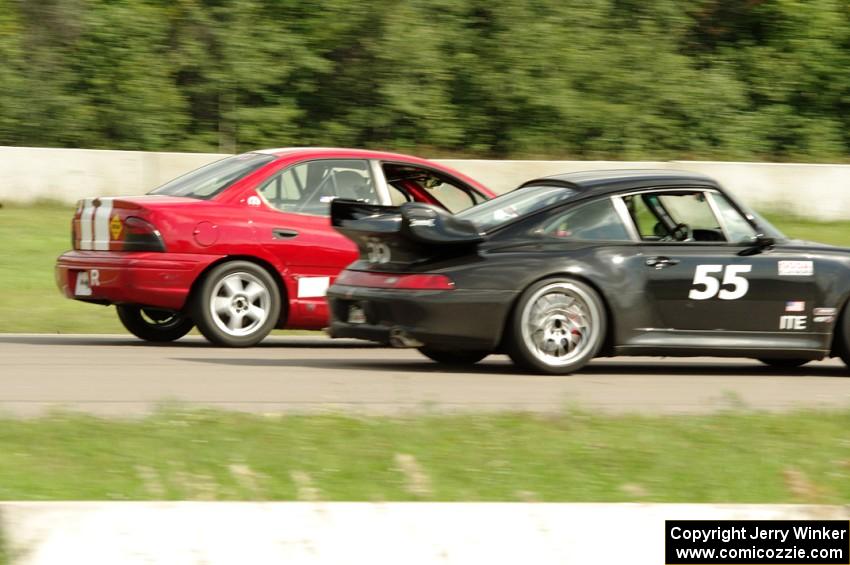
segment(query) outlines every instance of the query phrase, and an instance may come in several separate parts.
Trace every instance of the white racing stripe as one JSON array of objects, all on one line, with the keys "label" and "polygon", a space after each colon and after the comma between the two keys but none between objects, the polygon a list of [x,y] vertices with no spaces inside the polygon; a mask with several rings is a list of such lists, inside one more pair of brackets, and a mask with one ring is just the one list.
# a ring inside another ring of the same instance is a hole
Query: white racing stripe
[{"label": "white racing stripe", "polygon": [[109,250],[110,236],[109,222],[113,206],[113,198],[100,198],[100,205],[96,211],[94,221],[94,228],[93,249],[98,250]]},{"label": "white racing stripe", "polygon": [[80,239],[79,248],[82,250],[89,250],[93,249],[92,218],[95,210],[92,204],[93,198],[87,198],[83,200],[83,207],[80,218]]}]

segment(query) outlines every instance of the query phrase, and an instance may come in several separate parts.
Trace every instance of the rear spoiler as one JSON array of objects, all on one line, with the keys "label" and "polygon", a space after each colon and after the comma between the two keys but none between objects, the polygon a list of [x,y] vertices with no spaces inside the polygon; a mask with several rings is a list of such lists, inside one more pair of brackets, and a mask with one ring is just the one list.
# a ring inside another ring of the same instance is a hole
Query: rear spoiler
[{"label": "rear spoiler", "polygon": [[404,263],[417,262],[436,257],[451,256],[475,246],[484,239],[473,223],[458,219],[444,209],[428,204],[414,202],[406,203],[398,207],[373,205],[345,199],[334,199],[331,203],[331,223],[335,229],[356,243],[360,249],[362,257],[374,263]]}]

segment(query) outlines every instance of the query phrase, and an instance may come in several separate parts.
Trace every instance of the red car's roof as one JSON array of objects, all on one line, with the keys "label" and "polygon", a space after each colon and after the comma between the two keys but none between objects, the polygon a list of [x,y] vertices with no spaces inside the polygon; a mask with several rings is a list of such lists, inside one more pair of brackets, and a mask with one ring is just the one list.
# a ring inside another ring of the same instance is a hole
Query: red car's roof
[{"label": "red car's roof", "polygon": [[486,186],[451,167],[421,158],[404,154],[382,151],[346,148],[320,147],[284,147],[255,150],[251,152],[273,155],[282,158],[298,158],[302,159],[319,158],[348,158],[371,159],[390,161],[399,161],[440,169],[453,175],[482,191],[488,196],[493,197],[497,195]]},{"label": "red car's roof", "polygon": [[390,152],[360,149],[326,147],[285,147],[281,148],[273,148],[256,150],[252,152],[275,155],[279,157],[297,155],[302,156],[349,156],[361,158],[380,159],[401,159],[407,161],[427,162],[426,160],[416,157],[408,155]]}]

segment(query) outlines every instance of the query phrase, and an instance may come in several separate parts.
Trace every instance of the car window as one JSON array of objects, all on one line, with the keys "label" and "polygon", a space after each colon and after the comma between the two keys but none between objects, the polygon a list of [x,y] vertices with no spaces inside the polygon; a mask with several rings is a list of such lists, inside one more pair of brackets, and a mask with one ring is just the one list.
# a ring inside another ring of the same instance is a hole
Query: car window
[{"label": "car window", "polygon": [[294,165],[275,175],[262,184],[258,191],[269,205],[282,211],[318,215],[328,215],[331,201],[336,198],[350,199],[375,204],[379,202],[368,161],[364,160],[315,160]]},{"label": "car window", "polygon": [[510,192],[488,201],[475,206],[457,214],[458,218],[470,221],[476,225],[481,232],[487,232],[509,222],[514,219],[531,214],[548,206],[567,200],[576,194],[576,190],[561,186],[537,185],[530,185]]},{"label": "car window", "polygon": [[683,191],[648,193],[623,197],[642,239],[646,241],[685,242],[724,242],[726,239],[719,220],[715,215],[704,191]]},{"label": "car window", "polygon": [[657,238],[655,228],[659,221],[658,219],[649,208],[644,200],[638,196],[629,196],[624,199],[631,214],[640,236],[645,240],[649,240]]},{"label": "car window", "polygon": [[458,180],[441,173],[412,165],[395,163],[384,163],[383,168],[393,205],[398,205],[411,201],[428,202],[440,205],[454,214],[487,200],[485,196]]},{"label": "car window", "polygon": [[466,190],[460,187],[456,184],[442,179],[434,179],[430,183],[425,185],[426,190],[452,213],[457,213],[485,200],[482,196],[475,192]]},{"label": "car window", "polygon": [[733,205],[727,198],[719,194],[713,194],[712,197],[717,208],[725,223],[727,232],[731,241],[736,243],[749,242],[753,240],[757,234],[755,229]]},{"label": "car window", "polygon": [[250,173],[275,160],[276,156],[257,153],[247,153],[226,158],[209,164],[171,181],[160,187],[153,190],[149,194],[189,197],[208,200]]},{"label": "car window", "polygon": [[575,207],[547,219],[536,232],[539,235],[574,240],[626,241],[631,239],[626,228],[623,224],[610,199],[606,198],[597,201]]}]

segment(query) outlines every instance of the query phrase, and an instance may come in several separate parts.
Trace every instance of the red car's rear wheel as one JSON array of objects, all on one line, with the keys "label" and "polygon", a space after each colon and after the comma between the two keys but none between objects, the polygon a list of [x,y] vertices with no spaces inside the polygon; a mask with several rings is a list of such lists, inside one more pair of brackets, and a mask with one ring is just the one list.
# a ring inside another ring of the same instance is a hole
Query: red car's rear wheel
[{"label": "red car's rear wheel", "polygon": [[232,261],[214,267],[204,279],[193,298],[192,311],[198,329],[209,341],[217,345],[233,347],[249,347],[259,342],[276,326],[281,310],[280,292],[275,280],[265,269],[253,263],[245,261]]},{"label": "red car's rear wheel", "polygon": [[118,305],[116,309],[120,320],[126,329],[136,336],[146,341],[159,342],[168,342],[176,340],[184,336],[193,328],[194,324],[191,319],[177,312],[133,305]]}]

